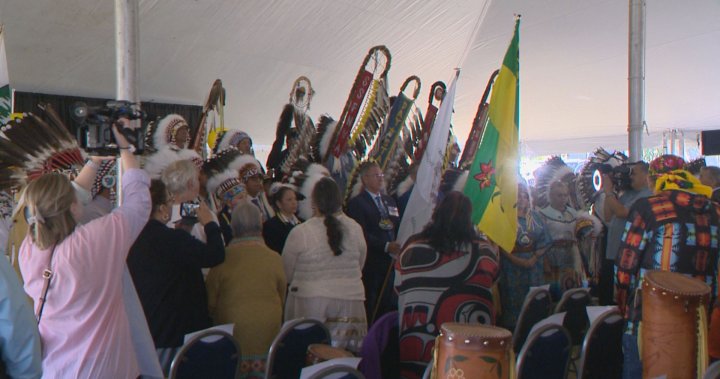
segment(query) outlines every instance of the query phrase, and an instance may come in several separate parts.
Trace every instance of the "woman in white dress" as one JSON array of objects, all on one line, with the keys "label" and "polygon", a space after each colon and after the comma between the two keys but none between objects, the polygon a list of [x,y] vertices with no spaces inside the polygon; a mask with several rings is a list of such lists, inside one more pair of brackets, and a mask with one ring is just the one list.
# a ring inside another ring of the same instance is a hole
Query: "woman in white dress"
[{"label": "woman in white dress", "polygon": [[363,338],[368,333],[364,305],[364,292],[361,272],[366,256],[366,245],[360,225],[343,213],[341,209],[342,198],[337,184],[331,178],[323,178],[316,185],[311,196],[315,215],[305,222],[293,228],[288,237],[282,255],[285,272],[290,285],[285,310],[285,321],[308,316],[323,321],[331,332],[333,346],[343,348],[353,352],[359,352]]}]

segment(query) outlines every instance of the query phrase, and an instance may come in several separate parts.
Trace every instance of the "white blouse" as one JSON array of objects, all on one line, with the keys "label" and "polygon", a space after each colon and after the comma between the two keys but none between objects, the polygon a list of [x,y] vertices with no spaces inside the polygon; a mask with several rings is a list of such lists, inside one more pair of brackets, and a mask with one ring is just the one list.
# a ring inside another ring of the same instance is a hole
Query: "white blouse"
[{"label": "white blouse", "polygon": [[341,246],[342,252],[338,257],[334,255],[328,243],[324,217],[313,217],[292,229],[287,239],[282,255],[285,272],[290,286],[289,291],[299,297],[322,297],[335,299],[356,300],[364,300],[364,291],[362,283],[362,269],[365,262],[367,248],[362,229],[354,220],[339,212],[336,216],[340,222],[343,235]]}]

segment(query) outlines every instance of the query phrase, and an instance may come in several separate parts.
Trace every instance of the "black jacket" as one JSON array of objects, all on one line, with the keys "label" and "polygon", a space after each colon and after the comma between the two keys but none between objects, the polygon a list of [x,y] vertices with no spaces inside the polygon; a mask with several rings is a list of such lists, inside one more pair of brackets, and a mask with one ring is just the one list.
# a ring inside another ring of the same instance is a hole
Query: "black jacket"
[{"label": "black jacket", "polygon": [[383,276],[392,260],[390,256],[385,252],[385,244],[394,240],[397,233],[400,221],[396,202],[392,197],[385,195],[380,195],[389,213],[390,219],[393,223],[394,229],[390,232],[380,228],[381,214],[374,200],[367,191],[362,190],[362,193],[353,198],[348,202],[347,209],[347,215],[355,220],[362,227],[367,245],[367,255],[364,272],[372,271],[376,273],[377,269]]},{"label": "black jacket", "polygon": [[206,224],[204,228],[207,238],[207,245],[201,242],[185,231],[170,228],[158,221],[151,219],[146,225],[140,235],[131,248],[127,259],[127,263],[142,305],[156,348],[178,347],[182,345],[185,334],[207,328],[212,325],[208,313],[207,295],[201,268],[213,267],[223,262],[225,258],[224,246],[219,226],[213,222]]},{"label": "black jacket", "polygon": [[281,254],[290,231],[296,226],[285,223],[276,215],[264,223],[262,232],[265,243],[271,249]]}]

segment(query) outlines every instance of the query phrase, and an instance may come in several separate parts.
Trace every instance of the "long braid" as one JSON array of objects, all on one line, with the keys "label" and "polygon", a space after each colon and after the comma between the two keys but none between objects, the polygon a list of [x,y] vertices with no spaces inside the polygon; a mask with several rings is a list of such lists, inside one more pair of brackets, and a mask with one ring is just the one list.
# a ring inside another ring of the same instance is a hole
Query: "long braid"
[{"label": "long braid", "polygon": [[341,197],[339,189],[336,183],[330,178],[326,177],[318,181],[313,191],[312,198],[317,210],[324,218],[324,223],[327,231],[328,243],[335,256],[339,256],[342,252],[341,246],[343,238],[343,233],[342,226],[339,219],[334,214],[339,211],[341,206]]}]

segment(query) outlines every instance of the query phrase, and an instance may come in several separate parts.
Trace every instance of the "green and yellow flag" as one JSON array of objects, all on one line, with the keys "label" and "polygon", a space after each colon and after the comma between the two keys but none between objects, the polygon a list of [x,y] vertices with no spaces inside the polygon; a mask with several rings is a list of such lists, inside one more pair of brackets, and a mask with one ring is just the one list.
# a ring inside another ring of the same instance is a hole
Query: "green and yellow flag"
[{"label": "green and yellow flag", "polygon": [[484,131],[463,192],[470,198],[473,204],[472,218],[480,230],[503,249],[510,252],[514,247],[517,230],[517,212],[516,208],[519,165],[518,152],[519,120],[519,17],[515,26],[514,34],[503,61],[502,67],[493,87],[489,107],[488,123]]}]

